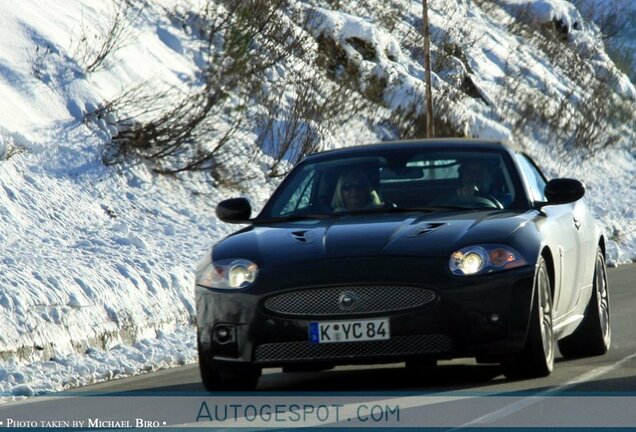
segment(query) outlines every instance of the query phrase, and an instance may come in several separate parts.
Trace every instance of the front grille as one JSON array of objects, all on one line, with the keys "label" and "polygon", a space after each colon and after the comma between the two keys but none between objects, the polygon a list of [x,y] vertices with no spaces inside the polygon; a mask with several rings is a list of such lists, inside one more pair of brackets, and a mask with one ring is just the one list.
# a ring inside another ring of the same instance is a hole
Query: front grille
[{"label": "front grille", "polygon": [[[289,315],[335,315],[373,313],[384,313],[421,307],[435,300],[436,296],[434,292],[430,290],[416,287],[392,286],[361,286],[357,287],[340,287],[299,290],[277,295],[266,300],[265,308],[272,312]],[[342,302],[342,296],[346,293],[356,298],[353,306],[347,307]]]},{"label": "front grille", "polygon": [[317,360],[340,360],[374,358],[397,357],[451,352],[453,348],[453,342],[449,337],[442,335],[412,335],[410,336],[397,336],[385,341],[372,341],[314,344],[307,341],[263,344],[256,347],[255,354],[255,362],[259,363],[272,362]]}]

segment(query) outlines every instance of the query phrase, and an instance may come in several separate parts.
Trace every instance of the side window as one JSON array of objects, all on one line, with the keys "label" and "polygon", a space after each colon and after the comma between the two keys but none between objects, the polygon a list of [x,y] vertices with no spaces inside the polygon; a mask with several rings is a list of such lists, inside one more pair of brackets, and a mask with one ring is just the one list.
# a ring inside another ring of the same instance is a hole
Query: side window
[{"label": "side window", "polygon": [[315,176],[315,171],[313,171],[305,177],[304,177],[296,189],[293,193],[281,212],[281,216],[301,209],[307,208],[310,205]]},{"label": "side window", "polygon": [[522,174],[528,187],[533,201],[546,201],[544,191],[546,184],[546,182],[541,174],[533,163],[528,158],[528,157],[522,154],[517,154],[516,157],[522,172]]}]

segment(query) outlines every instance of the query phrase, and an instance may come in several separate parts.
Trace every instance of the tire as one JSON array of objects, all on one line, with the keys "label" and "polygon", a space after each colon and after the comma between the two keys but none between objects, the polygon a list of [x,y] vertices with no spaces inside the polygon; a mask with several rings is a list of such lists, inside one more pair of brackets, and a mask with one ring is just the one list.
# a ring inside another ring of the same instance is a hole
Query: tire
[{"label": "tire", "polygon": [[592,295],[585,311],[584,318],[574,332],[558,342],[559,348],[562,355],[567,358],[572,358],[603,355],[608,351],[611,342],[610,306],[605,261],[602,251],[597,248]]},{"label": "tire", "polygon": [[544,259],[540,258],[535,275],[530,319],[528,333],[525,345],[522,351],[514,356],[512,360],[502,363],[503,371],[505,376],[512,379],[541,377],[549,375],[553,370],[556,345],[553,332],[552,299],[552,292],[546,263]]},{"label": "tire", "polygon": [[200,374],[203,386],[208,392],[223,391],[250,391],[256,389],[261,373],[260,368],[245,368],[233,370],[224,370],[211,366],[205,359],[199,342],[198,347],[199,356],[198,361]]}]

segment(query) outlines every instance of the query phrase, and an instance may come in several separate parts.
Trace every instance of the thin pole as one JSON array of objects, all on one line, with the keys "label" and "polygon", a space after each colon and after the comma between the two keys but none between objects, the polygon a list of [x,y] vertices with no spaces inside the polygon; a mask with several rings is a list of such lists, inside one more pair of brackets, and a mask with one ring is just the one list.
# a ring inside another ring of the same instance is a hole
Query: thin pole
[{"label": "thin pole", "polygon": [[423,0],[423,29],[424,51],[424,63],[426,87],[426,128],[427,138],[431,138],[434,136],[433,113],[432,87],[431,70],[430,39],[430,34],[428,14],[428,4],[427,0]]}]

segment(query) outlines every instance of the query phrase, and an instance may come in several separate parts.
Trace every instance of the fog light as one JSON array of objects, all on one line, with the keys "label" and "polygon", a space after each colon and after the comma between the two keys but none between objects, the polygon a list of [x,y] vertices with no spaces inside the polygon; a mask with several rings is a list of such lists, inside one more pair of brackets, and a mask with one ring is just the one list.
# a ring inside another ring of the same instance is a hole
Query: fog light
[{"label": "fog light", "polygon": [[500,315],[496,313],[492,313],[489,317],[490,322],[493,323],[498,323],[500,320]]},{"label": "fog light", "polygon": [[217,341],[222,342],[226,342],[230,340],[231,338],[231,330],[224,326],[217,326],[215,330],[215,337]]}]

